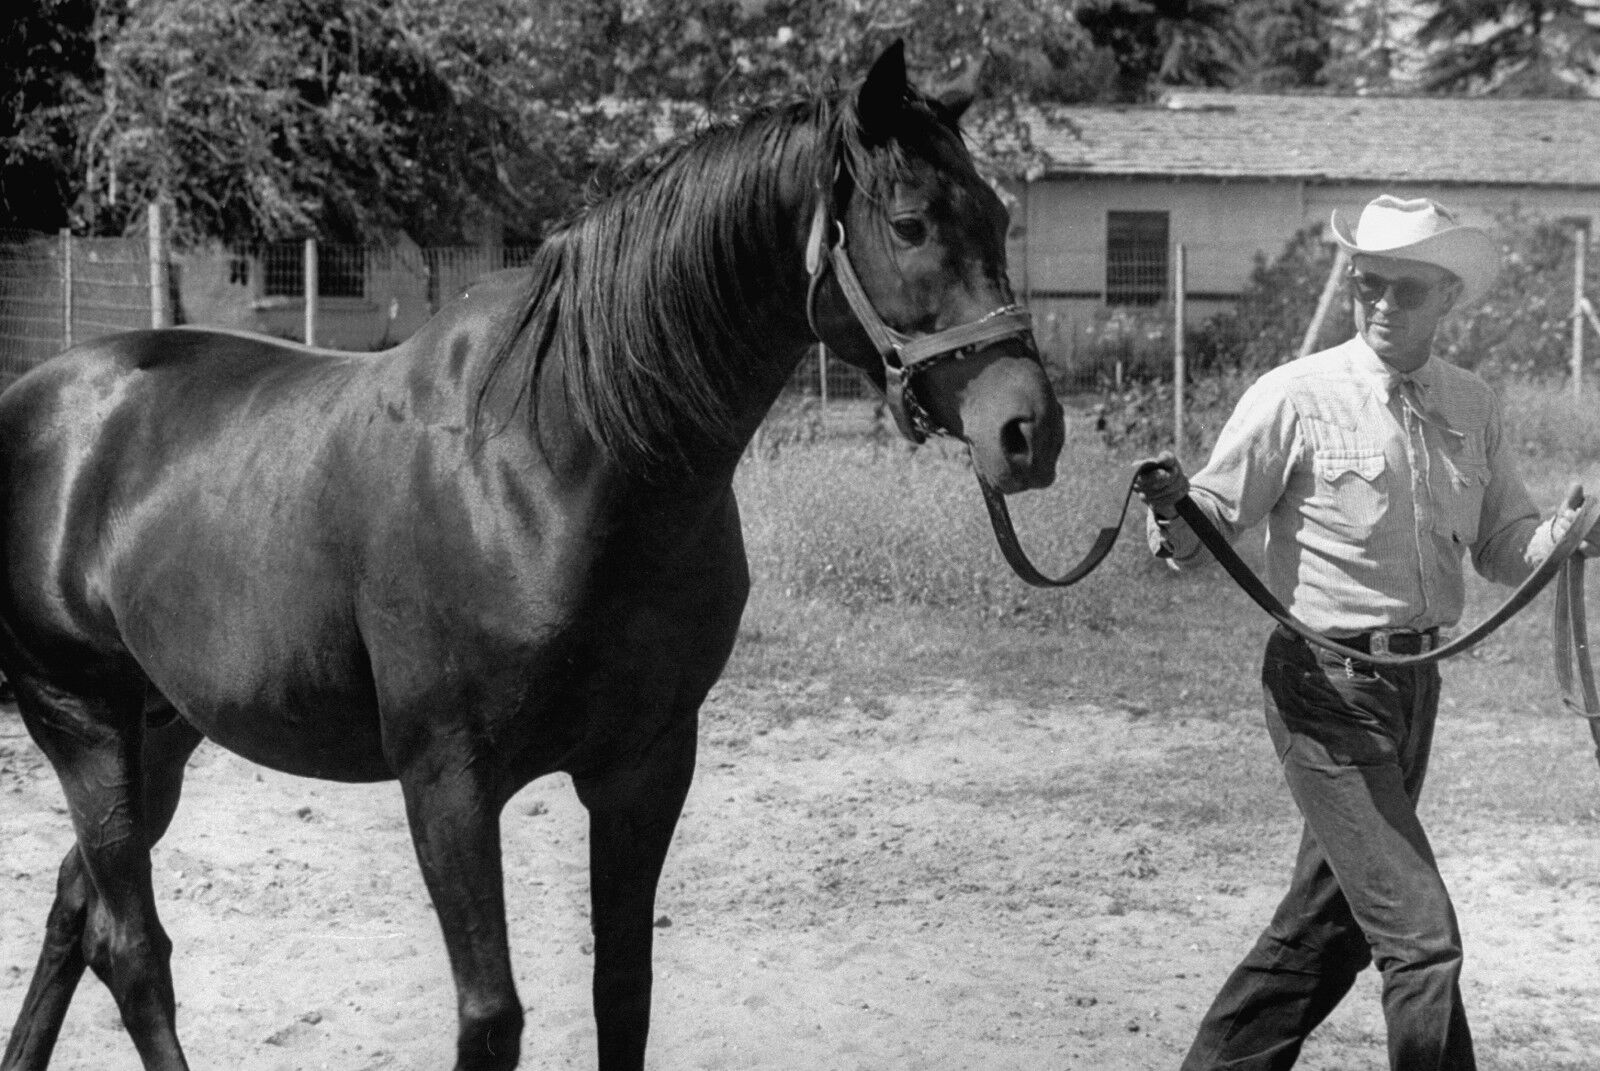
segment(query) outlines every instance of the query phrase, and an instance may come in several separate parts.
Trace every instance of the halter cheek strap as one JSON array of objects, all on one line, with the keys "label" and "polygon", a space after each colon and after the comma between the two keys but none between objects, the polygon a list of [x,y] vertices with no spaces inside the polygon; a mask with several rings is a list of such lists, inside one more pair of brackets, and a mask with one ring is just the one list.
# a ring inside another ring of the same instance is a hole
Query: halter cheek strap
[{"label": "halter cheek strap", "polygon": [[849,307],[881,358],[885,375],[885,395],[901,435],[914,442],[922,442],[930,434],[941,431],[914,398],[910,384],[915,373],[942,360],[964,356],[982,346],[1010,337],[1024,338],[1031,353],[1038,354],[1032,339],[1032,314],[1014,304],[998,307],[979,319],[926,335],[912,336],[892,328],[877,314],[847,254],[845,229],[841,221],[833,220],[834,241],[827,242],[830,218],[827,198],[819,196],[806,246],[806,268],[809,275],[806,316],[814,334],[821,340],[815,313],[816,294],[826,270],[831,267]]}]

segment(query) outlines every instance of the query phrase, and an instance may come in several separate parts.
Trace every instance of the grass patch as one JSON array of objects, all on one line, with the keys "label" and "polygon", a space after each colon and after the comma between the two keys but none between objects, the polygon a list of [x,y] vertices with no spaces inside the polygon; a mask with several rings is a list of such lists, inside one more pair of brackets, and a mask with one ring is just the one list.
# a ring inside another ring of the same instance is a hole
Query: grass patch
[{"label": "grass patch", "polygon": [[1581,398],[1574,398],[1569,390],[1514,380],[1509,380],[1496,385],[1504,406],[1505,424],[1512,441],[1518,443],[1528,458],[1528,468],[1549,467],[1582,470],[1600,464],[1600,406],[1592,388]]}]

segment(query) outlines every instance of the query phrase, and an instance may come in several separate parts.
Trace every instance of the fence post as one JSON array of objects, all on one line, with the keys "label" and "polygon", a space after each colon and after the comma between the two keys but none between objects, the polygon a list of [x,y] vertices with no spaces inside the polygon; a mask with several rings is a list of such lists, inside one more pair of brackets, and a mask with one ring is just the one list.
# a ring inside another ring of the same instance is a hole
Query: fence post
[{"label": "fence post", "polygon": [[819,342],[817,348],[818,360],[820,420],[825,429],[826,425],[829,403],[828,364],[828,350],[826,345]]},{"label": "fence post", "polygon": [[1587,228],[1577,227],[1573,230],[1574,248],[1574,297],[1571,336],[1570,390],[1574,399],[1581,399],[1584,349],[1583,339],[1585,328],[1584,316],[1585,308],[1586,250],[1588,242]]},{"label": "fence post", "polygon": [[306,238],[304,244],[303,267],[304,311],[304,340],[306,345],[315,347],[318,315],[318,296],[319,290],[317,244],[316,237]]},{"label": "fence post", "polygon": [[1347,255],[1342,247],[1336,247],[1333,263],[1320,295],[1312,319],[1308,325],[1296,357],[1306,357],[1314,348],[1341,282],[1347,261]]},{"label": "fence post", "polygon": [[147,210],[150,314],[150,327],[163,328],[172,325],[167,306],[168,291],[166,258],[164,254],[164,233],[162,205],[158,202],[151,202]]},{"label": "fence post", "polygon": [[73,321],[74,317],[73,302],[73,238],[69,228],[64,227],[59,230],[62,264],[62,303],[63,317],[62,350],[69,348],[73,345]]},{"label": "fence post", "polygon": [[1174,269],[1174,380],[1174,436],[1175,454],[1183,455],[1185,441],[1185,404],[1186,354],[1185,350],[1186,248],[1183,243],[1178,243],[1175,248]]}]

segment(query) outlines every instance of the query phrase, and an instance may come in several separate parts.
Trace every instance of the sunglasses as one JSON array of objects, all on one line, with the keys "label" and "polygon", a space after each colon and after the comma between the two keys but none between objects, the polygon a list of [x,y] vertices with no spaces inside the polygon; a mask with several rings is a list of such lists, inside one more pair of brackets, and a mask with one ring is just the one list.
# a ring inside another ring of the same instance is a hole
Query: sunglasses
[{"label": "sunglasses", "polygon": [[1390,279],[1374,273],[1356,271],[1352,269],[1349,275],[1357,298],[1365,305],[1376,305],[1386,294],[1390,294],[1392,304],[1401,310],[1413,310],[1421,306],[1435,290],[1434,285],[1415,278]]}]

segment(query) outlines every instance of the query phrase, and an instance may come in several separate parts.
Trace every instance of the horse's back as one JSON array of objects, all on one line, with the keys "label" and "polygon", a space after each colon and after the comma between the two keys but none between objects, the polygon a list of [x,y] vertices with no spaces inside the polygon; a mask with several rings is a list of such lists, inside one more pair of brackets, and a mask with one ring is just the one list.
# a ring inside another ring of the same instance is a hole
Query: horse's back
[{"label": "horse's back", "polygon": [[140,576],[184,575],[184,570],[163,571],[162,564],[205,559],[209,543],[199,535],[205,519],[229,510],[249,517],[250,469],[281,461],[284,450],[303,449],[311,429],[284,413],[273,418],[273,401],[340,378],[341,358],[253,335],[173,329],[108,336],[74,348],[28,373],[0,397],[0,518],[5,574],[3,611],[14,632],[43,649],[64,643],[79,653],[122,646],[126,609],[139,601]]},{"label": "horse's back", "polygon": [[[87,675],[128,690],[152,683],[187,714],[204,708],[220,718],[249,706],[310,710],[338,704],[358,709],[368,687],[351,607],[346,489],[360,474],[341,470],[354,415],[369,409],[383,355],[336,355],[238,333],[174,329],[112,336],[77,347],[26,375],[0,398],[0,600],[10,661],[53,687],[72,688]],[[376,752],[376,731],[337,717],[326,720],[329,749],[354,741],[364,757]],[[382,773],[372,761],[345,761],[362,778]]]}]

